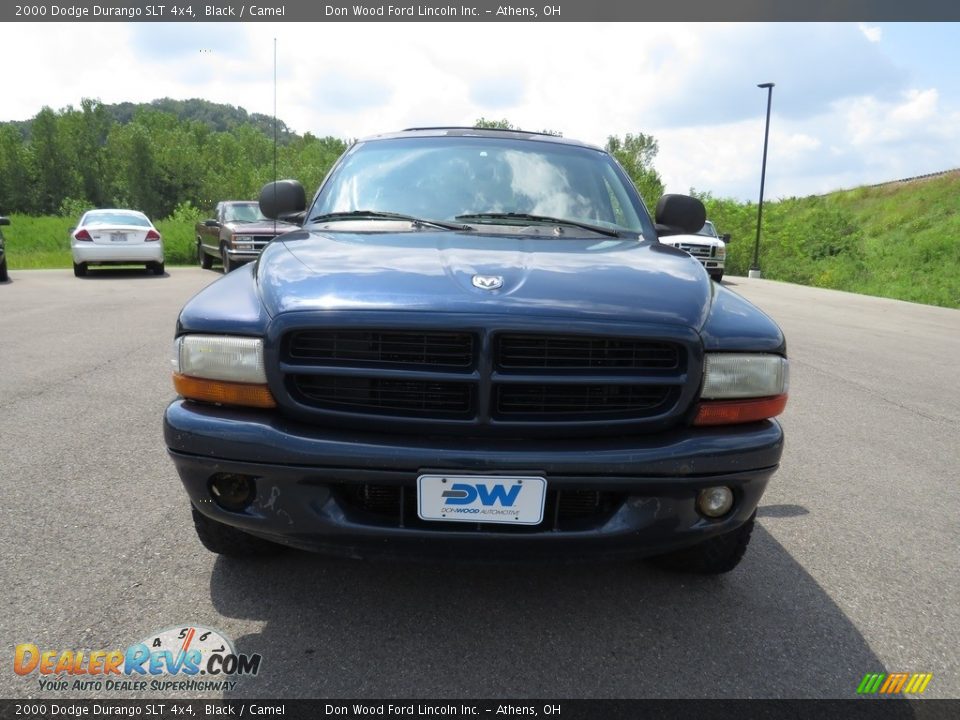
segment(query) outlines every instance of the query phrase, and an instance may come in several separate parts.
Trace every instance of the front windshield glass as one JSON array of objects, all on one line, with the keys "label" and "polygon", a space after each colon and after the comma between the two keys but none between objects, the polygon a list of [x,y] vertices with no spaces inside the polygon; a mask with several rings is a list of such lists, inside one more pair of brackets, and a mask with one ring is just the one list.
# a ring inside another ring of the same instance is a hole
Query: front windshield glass
[{"label": "front windshield glass", "polygon": [[267,219],[260,211],[258,203],[249,203],[228,205],[224,211],[225,222],[255,222]]},{"label": "front windshield glass", "polygon": [[695,234],[702,236],[717,238],[718,236],[714,228],[714,227],[710,221],[706,221],[705,225]]},{"label": "front windshield glass", "polygon": [[[534,141],[494,137],[433,137],[365,141],[354,146],[325,183],[310,213],[310,217],[361,210],[398,213],[425,219],[453,221],[459,216],[512,213],[545,216],[654,236],[650,220],[634,188],[607,154],[598,150],[548,141]],[[525,222],[514,218],[463,218],[470,224],[492,223],[518,225]]]}]

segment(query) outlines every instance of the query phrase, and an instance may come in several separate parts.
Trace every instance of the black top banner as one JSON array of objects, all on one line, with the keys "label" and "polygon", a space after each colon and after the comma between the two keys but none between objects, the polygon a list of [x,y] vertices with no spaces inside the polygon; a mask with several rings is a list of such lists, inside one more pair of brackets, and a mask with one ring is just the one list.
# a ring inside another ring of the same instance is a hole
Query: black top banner
[{"label": "black top banner", "polygon": [[189,700],[62,700],[34,699],[26,701],[0,700],[0,719],[45,720],[55,718],[96,718],[100,720],[148,716],[153,720],[216,718],[282,718],[286,720],[366,720],[382,718],[460,720],[527,718],[558,720],[743,720],[788,718],[818,720],[944,720],[956,718],[960,709],[959,700],[906,701],[900,700],[548,700],[541,699],[489,700]]},{"label": "black top banner", "polygon": [[960,3],[949,0],[812,0],[787,2],[783,0],[657,0],[517,0],[513,2],[492,2],[488,0],[413,1],[399,0],[392,2],[332,0],[259,0],[252,2],[237,0],[212,0],[205,2],[146,3],[141,0],[64,0],[28,2],[0,5],[0,22],[381,22],[487,22],[694,21],[960,21]]}]

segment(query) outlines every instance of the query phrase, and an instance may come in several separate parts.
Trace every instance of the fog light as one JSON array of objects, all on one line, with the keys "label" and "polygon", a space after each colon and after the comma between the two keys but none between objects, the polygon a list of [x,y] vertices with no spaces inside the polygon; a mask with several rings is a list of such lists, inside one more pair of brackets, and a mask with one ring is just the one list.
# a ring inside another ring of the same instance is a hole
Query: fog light
[{"label": "fog light", "polygon": [[703,489],[699,492],[697,500],[697,507],[700,513],[711,518],[717,518],[722,516],[729,512],[733,505],[734,496],[732,491],[729,487],[721,486]]},{"label": "fog light", "polygon": [[215,503],[224,509],[233,512],[241,512],[247,508],[253,500],[256,493],[255,482],[252,476],[229,473],[217,473],[210,478],[210,491]]}]

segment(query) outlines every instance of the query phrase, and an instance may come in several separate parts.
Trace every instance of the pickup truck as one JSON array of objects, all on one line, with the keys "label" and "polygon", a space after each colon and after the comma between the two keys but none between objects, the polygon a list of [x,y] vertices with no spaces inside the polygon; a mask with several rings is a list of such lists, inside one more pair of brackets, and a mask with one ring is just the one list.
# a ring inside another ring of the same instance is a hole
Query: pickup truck
[{"label": "pickup truck", "polygon": [[701,263],[714,281],[720,282],[724,274],[726,253],[726,245],[731,239],[729,234],[719,235],[711,221],[707,220],[702,227],[695,234],[685,234],[671,237],[666,241],[674,246],[689,253]]},{"label": "pickup truck", "polygon": [[308,206],[303,186],[291,180],[269,183],[259,201],[267,218],[302,214],[303,226],[270,242],[257,261],[200,290],[182,309],[175,331],[173,385],[179,396],[164,411],[164,440],[188,496],[198,539],[214,553],[244,557],[276,550],[279,544],[358,557],[369,555],[554,560],[651,556],[672,569],[718,574],[735,568],[746,551],[760,497],[780,462],[784,435],[776,419],[787,401],[788,369],[784,336],[771,318],[726,287],[712,282],[694,257],[669,245],[670,236],[698,231],[705,223],[704,205],[690,196],[664,195],[652,220],[628,175],[600,148],[549,135],[492,129],[426,127],[356,141],[335,165]]},{"label": "pickup truck", "polygon": [[268,219],[262,214],[257,201],[224,201],[217,204],[213,217],[196,224],[196,247],[197,259],[202,269],[211,269],[215,258],[222,263],[224,273],[228,273],[243,263],[254,260],[266,245],[277,235],[297,226],[290,223]]}]

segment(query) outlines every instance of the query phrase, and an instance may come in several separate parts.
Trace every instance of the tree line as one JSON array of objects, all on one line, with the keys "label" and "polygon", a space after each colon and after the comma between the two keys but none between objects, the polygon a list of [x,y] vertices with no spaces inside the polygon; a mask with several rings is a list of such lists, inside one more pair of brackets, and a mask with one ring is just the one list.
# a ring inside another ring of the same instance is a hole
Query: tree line
[{"label": "tree line", "polygon": [[[196,99],[183,101],[163,99],[144,104],[123,103],[109,106],[92,99],[83,99],[78,109],[71,106],[56,111],[46,106],[30,121],[0,123],[0,213],[74,216],[91,207],[134,207],[155,218],[173,217],[175,210],[204,211],[223,199],[254,199],[262,185],[274,178],[274,132],[277,137],[276,176],[298,178],[307,188],[316,188],[349,143],[339,138],[294,134],[281,120],[273,127],[273,119],[238,108]],[[620,161],[652,209],[664,188],[653,163],[658,148],[655,138],[641,133],[609,138],[606,147]],[[476,126],[515,129],[508,120],[478,119]]]},{"label": "tree line", "polygon": [[[274,178],[274,130],[271,119],[261,115],[249,115],[241,109],[199,100],[181,101],[164,100],[144,105],[105,105],[96,100],[83,99],[79,109],[72,106],[56,111],[46,106],[27,123],[0,123],[0,214],[72,215],[90,207],[135,207],[156,218],[170,217],[179,206],[207,209],[223,198],[254,198],[263,184]],[[308,187],[316,187],[349,143],[337,138],[293,134],[281,121],[277,126],[277,176],[298,178]]]}]

